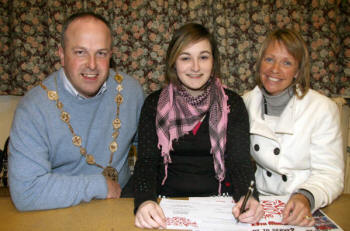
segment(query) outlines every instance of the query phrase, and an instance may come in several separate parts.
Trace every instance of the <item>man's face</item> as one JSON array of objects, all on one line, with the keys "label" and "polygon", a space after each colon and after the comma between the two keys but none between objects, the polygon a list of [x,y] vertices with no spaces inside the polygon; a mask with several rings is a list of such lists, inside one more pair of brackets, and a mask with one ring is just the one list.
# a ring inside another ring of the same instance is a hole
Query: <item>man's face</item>
[{"label": "man's face", "polygon": [[95,96],[108,76],[109,72],[109,64],[112,52],[111,51],[111,33],[108,27],[101,21],[91,17],[86,17],[84,18],[77,19],[68,26],[65,35],[64,48],[60,47],[59,52],[60,59],[66,75],[71,83],[80,94],[86,97],[90,97]]}]

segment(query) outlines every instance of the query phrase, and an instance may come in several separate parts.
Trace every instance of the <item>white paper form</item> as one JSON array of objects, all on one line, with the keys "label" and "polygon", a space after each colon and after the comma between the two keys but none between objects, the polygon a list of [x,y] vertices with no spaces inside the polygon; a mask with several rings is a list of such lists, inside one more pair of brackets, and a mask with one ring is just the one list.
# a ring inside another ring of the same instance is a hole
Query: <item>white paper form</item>
[{"label": "white paper form", "polygon": [[231,231],[234,226],[236,231],[249,229],[250,225],[241,223],[236,224],[235,218],[232,214],[232,210],[233,204],[231,198],[225,199],[218,197],[206,197],[197,199],[191,198],[188,200],[180,200],[162,199],[160,204],[167,218],[167,229],[176,229],[200,231],[209,231],[214,230],[219,231]]},{"label": "white paper form", "polygon": [[183,200],[174,200],[162,198],[161,202],[159,204],[163,211],[166,217],[167,229],[188,230],[193,230],[194,228],[198,228],[199,226],[198,222],[199,222],[197,217],[192,217],[192,214],[196,208],[196,206],[190,203],[186,203],[189,201]]},{"label": "white paper form", "polygon": [[[231,197],[190,197],[189,200],[182,200],[162,199],[160,204],[167,218],[167,229],[175,229],[201,231],[213,231],[240,230],[263,231],[310,231],[319,230],[314,227],[303,227],[284,225],[281,224],[282,218],[282,212],[290,196],[260,196],[260,202],[264,209],[265,214],[259,222],[255,224],[236,223],[235,219],[232,214],[232,209],[235,204]],[[316,227],[324,230],[324,225],[319,223],[322,221],[327,220],[327,215],[319,219],[318,215],[314,214],[314,218],[316,219]],[[343,230],[333,223],[332,229],[327,229],[332,231],[339,230]]]}]

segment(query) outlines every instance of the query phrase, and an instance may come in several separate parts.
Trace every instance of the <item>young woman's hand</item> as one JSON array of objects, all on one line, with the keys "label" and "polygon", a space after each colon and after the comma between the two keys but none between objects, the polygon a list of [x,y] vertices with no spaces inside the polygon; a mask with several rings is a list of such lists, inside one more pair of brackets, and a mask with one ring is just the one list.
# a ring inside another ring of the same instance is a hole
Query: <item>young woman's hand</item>
[{"label": "young woman's hand", "polygon": [[240,214],[240,209],[242,205],[244,198],[242,196],[233,209],[233,214],[240,222],[249,223],[255,223],[259,221],[262,217],[264,215],[264,211],[262,206],[255,198],[251,197],[247,200],[246,208],[244,213]]},{"label": "young woman's hand", "polygon": [[139,207],[136,213],[135,218],[135,223],[136,227],[141,228],[147,228],[151,229],[162,228],[166,228],[166,218],[161,208],[156,202],[152,201],[144,201]]}]

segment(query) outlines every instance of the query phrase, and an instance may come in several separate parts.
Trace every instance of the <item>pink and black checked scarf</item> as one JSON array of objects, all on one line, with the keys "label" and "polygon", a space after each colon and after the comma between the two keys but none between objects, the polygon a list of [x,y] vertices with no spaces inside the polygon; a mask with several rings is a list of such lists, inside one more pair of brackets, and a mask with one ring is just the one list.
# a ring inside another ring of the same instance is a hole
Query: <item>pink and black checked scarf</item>
[{"label": "pink and black checked scarf", "polygon": [[191,96],[183,87],[177,87],[171,83],[166,87],[162,91],[158,102],[156,120],[156,128],[158,139],[158,148],[161,149],[161,153],[165,167],[165,176],[161,184],[164,185],[167,175],[168,163],[171,163],[170,151],[173,151],[172,142],[193,130],[194,128],[206,114],[209,110],[209,131],[211,146],[210,151],[214,158],[214,168],[216,173],[216,177],[219,181],[219,186],[218,193],[221,194],[221,183],[225,177],[224,155],[226,144],[226,134],[229,109],[227,102],[228,98],[224,91],[223,85],[217,77],[214,81],[210,79],[208,86],[200,96],[196,97]]}]

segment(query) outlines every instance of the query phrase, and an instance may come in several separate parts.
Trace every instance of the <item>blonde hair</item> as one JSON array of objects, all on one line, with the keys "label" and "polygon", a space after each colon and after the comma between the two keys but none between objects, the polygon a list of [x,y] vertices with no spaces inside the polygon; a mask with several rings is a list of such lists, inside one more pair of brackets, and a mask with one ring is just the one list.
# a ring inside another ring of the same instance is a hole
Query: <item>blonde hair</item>
[{"label": "blonde hair", "polygon": [[292,30],[288,29],[276,29],[270,33],[264,41],[260,49],[256,65],[256,79],[257,85],[262,89],[263,85],[260,78],[260,71],[261,63],[266,51],[270,44],[277,42],[284,45],[289,53],[296,59],[299,65],[297,74],[296,78],[292,81],[293,90],[297,97],[301,99],[305,96],[310,87],[310,63],[308,50],[305,42],[299,34]]}]

